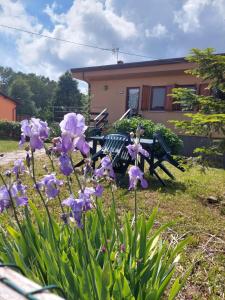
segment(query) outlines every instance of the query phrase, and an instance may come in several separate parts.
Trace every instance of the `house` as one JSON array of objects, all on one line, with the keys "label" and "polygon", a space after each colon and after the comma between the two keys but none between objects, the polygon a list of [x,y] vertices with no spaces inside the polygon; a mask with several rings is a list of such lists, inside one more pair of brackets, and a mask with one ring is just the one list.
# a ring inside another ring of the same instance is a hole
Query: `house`
[{"label": "house", "polygon": [[109,114],[109,122],[111,123],[117,120],[130,108],[134,112],[139,114],[146,118],[158,123],[162,123],[169,127],[174,127],[167,121],[172,120],[182,120],[186,118],[181,110],[180,106],[173,104],[170,94],[173,87],[185,87],[195,89],[197,93],[208,95],[208,90],[204,88],[208,85],[203,83],[198,79],[189,75],[185,74],[185,70],[193,68],[194,64],[186,61],[185,58],[172,58],[170,59],[162,59],[158,60],[128,63],[118,62],[118,64],[111,65],[77,68],[70,69],[74,78],[87,82],[89,86],[89,94],[91,98],[91,111],[100,111],[107,107]]},{"label": "house", "polygon": [[0,90],[0,120],[15,121],[16,121],[16,107],[18,103],[17,101],[10,97],[6,95],[2,92]]}]

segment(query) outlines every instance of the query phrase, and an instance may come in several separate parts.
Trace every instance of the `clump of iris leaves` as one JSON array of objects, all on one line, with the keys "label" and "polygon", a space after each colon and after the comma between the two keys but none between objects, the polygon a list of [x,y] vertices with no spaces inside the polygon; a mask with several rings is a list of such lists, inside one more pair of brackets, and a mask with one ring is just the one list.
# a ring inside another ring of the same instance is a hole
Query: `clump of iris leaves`
[{"label": "clump of iris leaves", "polygon": [[[44,285],[55,284],[63,290],[67,299],[143,299],[161,299],[166,296],[170,300],[175,298],[183,286],[187,277],[188,272],[181,277],[177,276],[176,267],[188,239],[183,240],[176,244],[161,238],[161,234],[172,224],[166,224],[159,227],[154,227],[157,209],[154,209],[148,218],[142,215],[138,215],[138,183],[147,189],[147,183],[136,163],[129,169],[130,185],[130,193],[134,193],[134,212],[127,213],[120,217],[117,212],[117,201],[114,196],[115,184],[115,179],[110,156],[105,156],[97,170],[93,170],[92,165],[89,146],[85,139],[85,121],[82,115],[71,113],[64,116],[64,120],[60,124],[61,136],[53,139],[51,147],[47,149],[44,142],[49,137],[49,129],[47,123],[35,118],[29,120],[22,121],[21,128],[22,132],[20,145],[24,147],[27,153],[26,160],[16,160],[12,169],[0,174],[0,212],[8,218],[8,222],[0,227],[0,260],[4,263],[13,263],[18,265],[27,277]],[[35,158],[36,150],[44,148],[51,163],[51,171],[46,169],[46,175],[40,178],[37,171],[38,159]],[[137,131],[134,145],[130,145],[128,149],[132,154],[134,161],[138,161],[138,152],[144,152],[139,143],[140,132]],[[34,198],[28,200],[27,189],[34,189],[43,207],[41,215]],[[73,152],[80,152],[85,158],[82,168],[74,168],[75,162]],[[108,208],[104,207],[104,188],[110,189],[111,197],[111,204]],[[54,207],[58,206],[61,211],[60,218],[52,214],[49,203]],[[24,183],[24,173],[28,173],[32,183],[28,188]],[[65,199],[65,188],[70,196]]]}]

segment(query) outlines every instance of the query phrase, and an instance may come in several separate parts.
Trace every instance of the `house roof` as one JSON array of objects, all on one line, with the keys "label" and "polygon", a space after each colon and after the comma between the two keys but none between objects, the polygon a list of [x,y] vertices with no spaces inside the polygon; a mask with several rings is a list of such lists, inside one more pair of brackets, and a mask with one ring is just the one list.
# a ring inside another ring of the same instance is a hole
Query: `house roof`
[{"label": "house roof", "polygon": [[16,103],[17,104],[19,104],[19,102],[11,97],[7,95],[1,91],[0,90],[0,95],[1,95],[6,98],[7,98],[12,101]]},{"label": "house roof", "polygon": [[72,68],[71,71],[72,73],[79,72],[88,72],[95,71],[108,70],[121,69],[132,68],[150,66],[165,65],[178,63],[182,63],[187,62],[184,57],[179,57],[181,58],[160,59],[159,60],[145,61],[128,63],[122,63],[107,65],[98,66],[88,67],[76,68]]},{"label": "house roof", "polygon": [[[110,70],[121,69],[132,68],[150,66],[169,65],[169,64],[184,63],[184,62],[188,63],[188,62],[185,57],[181,57],[177,58],[161,59],[156,60],[146,61],[137,62],[125,63],[120,63],[108,65],[104,65],[98,66],[88,67],[72,68],[71,71],[72,73],[79,72],[89,72],[93,71]],[[214,55],[225,55],[225,53],[218,53]]]}]

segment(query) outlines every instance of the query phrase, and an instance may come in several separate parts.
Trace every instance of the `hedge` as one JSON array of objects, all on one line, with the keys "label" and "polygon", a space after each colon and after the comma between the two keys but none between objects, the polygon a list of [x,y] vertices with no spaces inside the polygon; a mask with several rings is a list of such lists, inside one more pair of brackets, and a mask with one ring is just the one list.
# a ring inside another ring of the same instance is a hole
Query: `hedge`
[{"label": "hedge", "polygon": [[120,121],[118,121],[113,124],[114,130],[116,130],[116,132],[125,133],[135,132],[136,129],[138,125],[141,125],[144,130],[144,134],[143,137],[145,138],[149,138],[149,139],[153,138],[153,134],[156,132],[160,132],[164,138],[169,147],[170,147],[173,154],[177,154],[182,146],[183,144],[180,138],[170,129],[159,123],[155,123],[150,120],[141,118],[142,117],[133,117],[129,119],[124,119]]},{"label": "hedge", "polygon": [[[14,122],[4,121],[0,121],[0,138],[6,138],[18,140],[20,139],[21,131],[21,127],[20,122]],[[53,123],[49,126],[50,128],[50,139],[55,136],[59,136],[61,134],[59,124],[57,123]]]},{"label": "hedge", "polygon": [[0,121],[0,138],[8,138],[12,139],[19,140],[21,132],[21,127],[19,122],[18,122]]}]

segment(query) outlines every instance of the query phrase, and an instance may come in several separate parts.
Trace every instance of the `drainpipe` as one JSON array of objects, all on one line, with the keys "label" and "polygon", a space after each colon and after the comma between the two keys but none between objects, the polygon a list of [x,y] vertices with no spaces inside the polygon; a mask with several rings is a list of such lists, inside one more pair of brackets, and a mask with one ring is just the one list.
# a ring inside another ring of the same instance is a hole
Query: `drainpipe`
[{"label": "drainpipe", "polygon": [[17,121],[16,118],[16,107],[14,107],[13,110],[13,121]]}]

